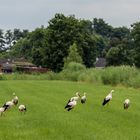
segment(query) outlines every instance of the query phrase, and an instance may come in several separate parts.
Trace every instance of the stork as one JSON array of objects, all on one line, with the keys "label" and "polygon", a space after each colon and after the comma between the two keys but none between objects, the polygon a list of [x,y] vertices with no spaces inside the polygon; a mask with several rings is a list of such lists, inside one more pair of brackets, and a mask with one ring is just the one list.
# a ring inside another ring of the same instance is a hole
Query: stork
[{"label": "stork", "polygon": [[68,112],[69,111],[75,107],[77,103],[77,101],[73,99],[71,100],[73,101],[67,102],[69,103],[65,106],[65,110],[66,108]]},{"label": "stork", "polygon": [[68,101],[66,105],[70,102],[74,100],[77,101],[79,100],[80,96],[79,92],[74,93],[77,95],[72,97],[68,100]]},{"label": "stork", "polygon": [[82,104],[86,102],[87,98],[86,97],[86,93],[84,91],[84,94],[81,98],[81,102]]},{"label": "stork", "polygon": [[24,112],[24,114],[27,110],[26,106],[22,104],[21,105],[20,104],[18,108],[20,112]]},{"label": "stork", "polygon": [[14,104],[15,105],[19,104],[18,103],[18,97],[14,94],[16,93],[13,93],[14,99],[13,97],[12,101]]},{"label": "stork", "polygon": [[109,103],[109,102],[112,98],[112,94],[114,91],[115,90],[111,90],[111,91],[104,99],[103,103],[102,104],[103,106],[108,103]]},{"label": "stork", "polygon": [[128,109],[130,105],[130,100],[128,99],[126,99],[123,104],[124,105],[124,109]]}]

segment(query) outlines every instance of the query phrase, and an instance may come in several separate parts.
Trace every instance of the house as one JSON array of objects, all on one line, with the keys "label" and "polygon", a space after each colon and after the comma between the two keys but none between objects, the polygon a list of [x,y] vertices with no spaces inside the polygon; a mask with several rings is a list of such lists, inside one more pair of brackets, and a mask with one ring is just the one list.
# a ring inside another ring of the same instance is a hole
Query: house
[{"label": "house", "polygon": [[104,58],[98,57],[100,58],[96,58],[95,67],[96,68],[104,68],[106,65],[106,59]]},{"label": "house", "polygon": [[32,73],[44,73],[48,72],[48,69],[46,68],[38,67],[30,62],[29,62],[23,58],[17,58],[15,59],[0,59],[0,73],[11,73],[17,71],[17,72]]},{"label": "house", "polygon": [[33,66],[35,67],[20,67],[22,66],[16,68],[18,72],[29,73],[29,74],[34,73],[44,73],[48,72],[48,69],[47,68],[37,67]]}]

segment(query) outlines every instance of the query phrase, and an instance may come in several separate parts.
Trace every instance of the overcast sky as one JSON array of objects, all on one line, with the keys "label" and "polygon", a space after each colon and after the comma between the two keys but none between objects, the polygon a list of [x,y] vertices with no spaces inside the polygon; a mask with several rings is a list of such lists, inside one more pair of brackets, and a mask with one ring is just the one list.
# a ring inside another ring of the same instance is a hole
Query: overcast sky
[{"label": "overcast sky", "polygon": [[27,29],[32,30],[42,25],[47,26],[48,21],[53,18],[56,13],[62,13],[66,16],[71,15],[75,15],[76,18],[81,19],[87,19],[91,20],[96,17],[99,18],[103,18],[106,22],[115,27],[123,26],[127,26],[128,27],[133,23],[140,21],[140,0],[0,0],[0,29],[5,29],[3,30],[18,28],[23,29]]}]

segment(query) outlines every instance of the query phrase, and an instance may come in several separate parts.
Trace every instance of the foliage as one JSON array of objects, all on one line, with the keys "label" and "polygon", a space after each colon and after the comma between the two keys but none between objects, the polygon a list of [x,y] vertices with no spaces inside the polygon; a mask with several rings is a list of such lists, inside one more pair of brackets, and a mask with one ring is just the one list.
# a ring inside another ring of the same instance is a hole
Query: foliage
[{"label": "foliage", "polygon": [[129,64],[129,60],[128,56],[129,58],[128,54],[125,53],[127,53],[126,49],[124,49],[125,46],[121,44],[122,45],[119,45],[116,47],[111,48],[108,52],[106,57],[107,61],[107,65],[115,65],[113,66],[122,65],[128,65]]},{"label": "foliage", "polygon": [[63,80],[78,81],[78,78],[81,73],[86,70],[86,68],[83,64],[75,62],[70,62],[66,65],[65,66],[63,70],[64,71],[59,72],[61,73],[57,75],[61,76],[59,75],[61,75],[62,78],[63,76]]},{"label": "foliage", "polygon": [[105,22],[103,19],[99,18],[100,19],[95,18],[94,17],[93,22],[94,29],[96,33],[106,37],[110,37],[112,33],[113,27],[109,25],[106,23]]},{"label": "foliage", "polygon": [[74,44],[70,46],[69,50],[69,54],[68,55],[64,60],[64,67],[65,67],[71,62],[83,63],[81,56],[79,55],[76,43],[74,43]]},{"label": "foliage", "polygon": [[16,57],[20,58],[23,57],[29,60],[31,60],[31,49],[30,45],[31,47],[29,40],[26,38],[22,38],[24,39],[20,39],[14,46],[10,52],[10,56],[12,57]]},{"label": "foliage", "polygon": [[134,44],[132,45],[134,45],[133,48],[135,52],[134,55],[134,64],[138,67],[140,67],[140,54],[137,52],[140,52],[140,22],[138,22],[132,25],[133,28],[131,33]]},{"label": "foliage", "polygon": [[74,41],[77,45],[79,54],[81,54],[84,64],[89,67],[93,66],[93,62],[95,61],[96,54],[95,56],[95,42],[90,31],[89,33],[89,29],[90,30],[92,25],[91,22],[83,20],[79,20],[77,19],[73,16],[69,16],[67,17],[62,14],[56,14],[54,18],[50,20],[49,25],[47,29],[48,30],[47,42],[47,47],[45,47],[44,53],[44,65],[46,61],[47,62],[46,66],[55,71],[61,71],[64,65],[64,58],[67,57],[69,48],[73,43]]},{"label": "foliage", "polygon": [[101,76],[102,81],[104,84],[108,84],[115,85],[121,84],[128,85],[125,83],[128,83],[126,82],[132,78],[136,77],[139,73],[140,71],[134,67],[126,66],[121,66],[119,67],[109,67],[103,70],[103,72]]},{"label": "foliage", "polygon": [[64,70],[67,70],[72,72],[77,71],[85,70],[86,69],[84,65],[80,63],[74,62],[70,62],[65,68]]},{"label": "foliage", "polygon": [[[16,28],[13,30],[7,30],[4,32],[1,28],[0,31],[0,52],[5,52],[6,56],[7,56],[6,52],[7,54],[10,50],[11,48],[12,50],[13,45],[15,45],[17,41],[21,39],[21,38],[25,38],[27,35],[29,31],[24,29],[25,30],[20,31],[22,30]],[[10,55],[9,56],[10,58]]]},{"label": "foliage", "polygon": [[123,39],[131,37],[130,36],[130,30],[126,27],[116,27],[118,28],[113,28],[111,38],[115,38],[113,37],[120,39],[118,40],[123,40]]},{"label": "foliage", "polygon": [[6,49],[4,47],[5,41],[3,35],[4,34],[2,29],[0,29],[0,52],[2,52]]}]

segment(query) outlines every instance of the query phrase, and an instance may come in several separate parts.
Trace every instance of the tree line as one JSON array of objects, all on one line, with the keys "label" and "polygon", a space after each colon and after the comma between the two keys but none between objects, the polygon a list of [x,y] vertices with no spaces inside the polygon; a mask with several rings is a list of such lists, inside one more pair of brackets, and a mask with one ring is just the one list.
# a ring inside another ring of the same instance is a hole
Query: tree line
[{"label": "tree line", "polygon": [[82,60],[81,61],[87,68],[94,67],[95,62],[97,57],[105,57],[107,61],[107,66],[114,65],[112,66],[123,65],[134,65],[140,68],[140,56],[139,52],[140,48],[140,22],[134,23],[131,26],[131,28],[124,27],[118,27],[116,28],[110,25],[100,18],[93,18],[93,20],[77,19],[74,15],[66,16],[63,14],[57,13],[48,23],[47,27],[42,26],[30,32],[26,30],[21,31],[20,29],[8,30],[3,34],[3,30],[0,30],[0,50],[1,54],[0,57],[10,58],[19,57],[23,57],[30,61],[38,66],[46,67],[56,72],[63,70],[65,60],[69,54],[69,50],[70,46],[76,46],[77,52],[81,56]]}]

